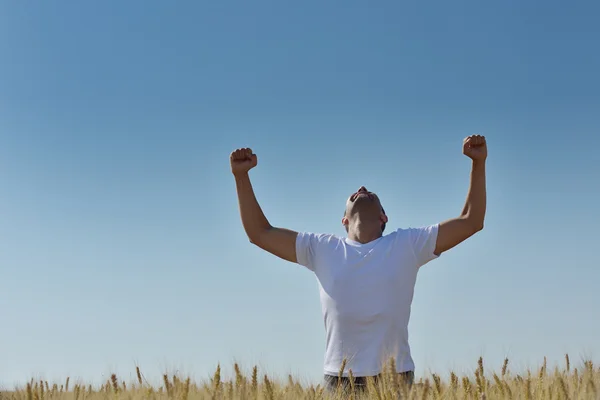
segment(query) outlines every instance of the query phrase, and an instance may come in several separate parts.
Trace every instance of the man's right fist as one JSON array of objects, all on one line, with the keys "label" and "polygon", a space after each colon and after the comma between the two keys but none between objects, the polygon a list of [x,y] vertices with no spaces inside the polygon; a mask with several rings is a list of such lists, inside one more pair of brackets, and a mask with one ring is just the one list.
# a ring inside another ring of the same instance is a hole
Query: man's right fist
[{"label": "man's right fist", "polygon": [[257,165],[257,157],[250,148],[242,148],[236,150],[232,152],[230,156],[231,170],[234,175],[246,173]]}]

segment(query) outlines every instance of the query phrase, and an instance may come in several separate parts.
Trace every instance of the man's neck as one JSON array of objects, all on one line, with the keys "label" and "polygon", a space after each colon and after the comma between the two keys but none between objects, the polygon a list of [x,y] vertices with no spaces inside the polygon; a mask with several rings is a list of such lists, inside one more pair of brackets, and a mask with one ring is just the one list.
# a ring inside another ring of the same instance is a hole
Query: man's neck
[{"label": "man's neck", "polygon": [[381,237],[382,235],[381,229],[381,225],[377,224],[369,223],[362,223],[359,221],[349,228],[348,235],[348,239],[357,242],[364,244],[368,243]]}]

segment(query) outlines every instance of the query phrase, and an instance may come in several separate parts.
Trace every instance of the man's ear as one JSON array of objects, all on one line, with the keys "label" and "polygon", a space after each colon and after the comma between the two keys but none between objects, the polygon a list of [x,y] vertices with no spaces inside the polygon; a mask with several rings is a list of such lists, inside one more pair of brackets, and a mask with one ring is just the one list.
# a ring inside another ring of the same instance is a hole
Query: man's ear
[{"label": "man's ear", "polygon": [[345,215],[342,219],[342,224],[346,229],[347,232],[348,230],[348,217],[347,219]]},{"label": "man's ear", "polygon": [[380,220],[383,224],[387,224],[388,220],[388,218],[386,214],[382,213],[380,215]]}]

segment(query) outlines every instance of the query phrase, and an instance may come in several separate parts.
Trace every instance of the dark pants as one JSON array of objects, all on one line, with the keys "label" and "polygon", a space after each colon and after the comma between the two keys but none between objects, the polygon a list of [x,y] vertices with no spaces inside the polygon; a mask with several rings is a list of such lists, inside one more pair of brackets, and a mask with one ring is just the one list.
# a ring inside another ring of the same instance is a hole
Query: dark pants
[{"label": "dark pants", "polygon": [[[329,375],[325,375],[324,378],[326,389],[329,391],[336,391],[339,384],[345,392],[351,389],[350,379],[347,377],[341,377]],[[403,380],[407,384],[409,389],[414,382],[414,371],[407,371],[398,374],[400,384]],[[356,391],[365,391],[367,388],[367,377],[354,377],[354,385]],[[373,377],[375,385],[377,385],[380,378],[382,378],[381,374]]]}]

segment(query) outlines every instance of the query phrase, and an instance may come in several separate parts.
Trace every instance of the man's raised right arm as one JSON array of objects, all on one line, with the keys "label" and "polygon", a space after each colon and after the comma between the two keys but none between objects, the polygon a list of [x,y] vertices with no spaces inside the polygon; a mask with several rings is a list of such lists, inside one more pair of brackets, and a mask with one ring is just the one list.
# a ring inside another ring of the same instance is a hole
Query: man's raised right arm
[{"label": "man's raised right arm", "polygon": [[296,241],[298,233],[292,230],[275,227],[271,225],[265,216],[255,196],[248,172],[257,165],[257,156],[253,154],[251,149],[245,148],[238,149],[231,153],[230,158],[231,167],[235,180],[240,213],[243,226],[250,242],[264,250],[287,261],[297,263],[296,248]]}]

